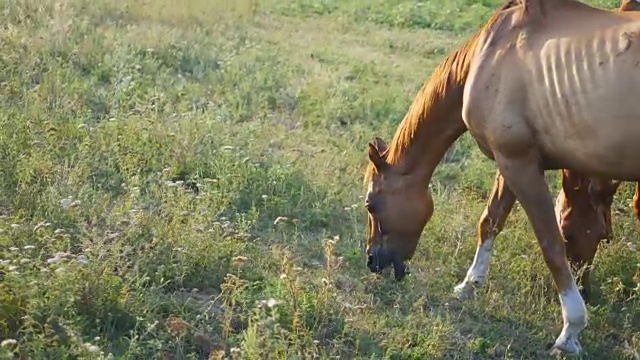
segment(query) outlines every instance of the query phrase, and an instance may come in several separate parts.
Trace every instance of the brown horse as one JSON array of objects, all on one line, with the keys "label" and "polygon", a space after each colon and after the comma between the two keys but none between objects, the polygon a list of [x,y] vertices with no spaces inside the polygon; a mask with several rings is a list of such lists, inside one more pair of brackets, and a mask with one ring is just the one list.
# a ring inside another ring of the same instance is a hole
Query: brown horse
[{"label": "brown horse", "polygon": [[[566,253],[574,270],[578,273],[577,280],[582,286],[581,293],[585,301],[589,302],[591,291],[590,276],[591,268],[599,243],[603,240],[608,240],[612,239],[611,208],[614,196],[621,183],[616,180],[605,180],[595,177],[589,177],[582,175],[578,175],[575,171],[563,170],[562,184],[563,188],[556,201],[556,215],[558,219],[558,225],[565,240]],[[640,224],[640,184],[636,183],[635,193],[633,199],[633,209],[638,223]],[[604,237],[602,233],[602,221],[604,221]]]},{"label": "brown horse", "polygon": [[592,264],[600,242],[612,239],[611,210],[614,195],[620,185],[620,181],[606,180],[585,176],[574,171],[562,169],[562,190],[558,195],[556,202],[556,215],[561,233],[565,241],[566,255],[577,275],[577,282],[582,286],[581,293],[585,301],[589,302],[591,295],[590,273]]},{"label": "brown horse", "polygon": [[[562,170],[562,184],[563,189],[558,196],[556,203],[556,215],[558,219],[561,232],[564,237],[567,255],[573,267],[578,273],[577,280],[582,286],[582,295],[586,302],[590,299],[591,285],[589,280],[591,267],[599,244],[601,240],[612,238],[611,212],[613,197],[622,182],[615,180],[604,180],[597,177],[588,177],[569,170]],[[618,11],[640,11],[640,2],[633,0],[623,0]],[[633,208],[638,222],[640,223],[640,184],[636,184],[636,189],[633,201]],[[598,224],[601,218],[605,221],[605,236],[601,237],[597,231],[593,231],[593,224]],[[597,213],[601,214],[599,220]]]},{"label": "brown horse", "polygon": [[[591,292],[590,275],[591,266],[600,241],[612,238],[611,207],[614,195],[620,185],[619,181],[600,179],[596,177],[589,177],[567,169],[562,171],[562,188],[556,200],[556,215],[565,243],[567,256],[577,274],[577,281],[582,286],[581,293],[585,301],[589,301]],[[487,274],[490,252],[483,251],[485,240],[493,241],[501,231],[515,200],[514,196],[502,196],[503,179],[497,170],[493,191],[486,208],[478,224],[479,241],[475,260],[464,281],[455,290],[462,298],[471,296],[475,287],[481,286]],[[618,11],[640,11],[640,3],[635,0],[623,0]],[[640,223],[639,202],[638,195],[639,191],[637,186],[633,204]]]},{"label": "brown horse", "polygon": [[[521,5],[507,6],[492,16],[480,32],[437,67],[431,79],[425,83],[399,127],[388,149],[381,149],[378,140],[369,144],[366,207],[369,212],[367,249],[369,269],[376,272],[393,263],[398,278],[404,269],[403,261],[412,256],[421,233],[433,213],[433,201],[427,183],[447,149],[468,129],[483,153],[496,162],[503,180],[499,197],[512,197],[520,202],[530,222],[560,297],[564,326],[552,348],[552,352],[580,353],[579,334],[587,323],[586,307],[573,278],[566,256],[564,241],[557,225],[552,197],[544,177],[544,170],[569,169],[588,175],[631,181],[640,181],[640,164],[634,159],[640,148],[635,140],[640,134],[640,107],[619,94],[632,94],[640,79],[640,71],[635,71],[640,55],[640,45],[636,44],[640,30],[640,14],[633,12],[610,12],[571,0],[528,0]],[[491,242],[484,242],[479,250],[491,253]]]}]

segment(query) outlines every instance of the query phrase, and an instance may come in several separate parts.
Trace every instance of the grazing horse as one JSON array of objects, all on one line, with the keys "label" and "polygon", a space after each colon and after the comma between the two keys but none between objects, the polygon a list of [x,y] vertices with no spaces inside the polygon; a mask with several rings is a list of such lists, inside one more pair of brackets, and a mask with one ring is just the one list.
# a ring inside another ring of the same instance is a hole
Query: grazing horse
[{"label": "grazing horse", "polygon": [[572,267],[577,272],[577,282],[582,286],[581,295],[586,302],[590,301],[592,291],[590,281],[591,266],[601,240],[608,240],[612,239],[611,208],[614,195],[620,185],[620,181],[604,180],[594,177],[589,177],[570,170],[562,169],[562,189],[556,200],[556,214],[558,225],[565,242],[565,250]]},{"label": "grazing horse", "polygon": [[[582,288],[581,293],[585,301],[589,301],[591,292],[590,269],[600,241],[612,238],[611,207],[614,195],[620,185],[620,181],[608,180],[582,175],[574,171],[562,169],[562,187],[556,201],[556,214],[559,226],[565,242],[567,256],[577,273],[577,279]],[[474,288],[481,285],[488,272],[489,252],[483,252],[483,243],[488,240],[492,242],[501,231],[515,201],[514,197],[501,191],[504,181],[498,169],[493,189],[486,208],[478,224],[479,242],[475,260],[464,281],[455,290],[460,296],[467,297],[472,296]],[[640,2],[633,0],[623,0],[618,11],[640,11]],[[637,185],[633,203],[636,215],[640,223],[639,189]]]},{"label": "grazing horse", "polygon": [[[369,143],[369,162],[365,176],[368,186],[365,203],[368,213],[367,263],[371,271],[378,272],[393,263],[397,278],[404,276],[404,260],[412,256],[422,231],[433,214],[433,200],[427,184],[446,151],[464,132],[469,131],[484,154],[495,161],[503,181],[497,197],[517,199],[526,213],[558,292],[562,310],[563,328],[552,347],[551,352],[580,353],[579,334],[588,322],[586,308],[567,261],[564,241],[557,225],[553,200],[544,176],[544,170],[570,169],[586,175],[640,182],[640,164],[636,160],[640,144],[635,140],[640,134],[640,107],[619,94],[633,93],[640,80],[640,46],[637,42],[640,31],[640,14],[633,12],[612,12],[595,8],[573,0],[529,0],[520,5],[510,2],[488,20],[487,24],[463,46],[447,57],[421,89],[398,128],[390,145],[382,150],[380,140]],[[485,261],[490,256],[492,243],[488,240],[478,249]],[[474,267],[481,273],[489,262],[476,266],[474,259]]]},{"label": "grazing horse", "polygon": [[[556,200],[556,214],[561,232],[565,241],[567,256],[575,270],[579,271],[577,280],[582,286],[582,297],[588,302],[590,298],[591,286],[589,279],[592,264],[600,241],[612,239],[611,210],[614,195],[622,182],[615,180],[606,180],[595,177],[589,177],[578,174],[574,171],[563,169],[562,174],[562,189]],[[640,4],[639,0],[623,0],[618,11],[640,11]],[[640,184],[636,184],[636,189],[633,201],[633,208],[638,222],[640,222]],[[604,238],[598,231],[594,231],[594,223],[596,230],[603,218],[605,226]]]}]

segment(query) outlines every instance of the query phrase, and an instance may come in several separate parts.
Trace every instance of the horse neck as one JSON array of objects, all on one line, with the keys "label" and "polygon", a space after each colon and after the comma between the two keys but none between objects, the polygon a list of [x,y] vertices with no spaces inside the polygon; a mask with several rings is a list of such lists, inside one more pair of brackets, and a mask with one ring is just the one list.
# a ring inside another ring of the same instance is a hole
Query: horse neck
[{"label": "horse neck", "polygon": [[401,173],[411,176],[423,183],[428,183],[435,169],[453,143],[467,130],[462,117],[463,95],[464,89],[476,48],[480,44],[483,31],[475,35],[465,44],[446,58],[434,71],[430,80],[425,83],[416,97],[395,134],[387,155],[387,162],[397,166]]},{"label": "horse neck", "polygon": [[[394,139],[404,139],[406,146],[400,153],[396,162],[401,173],[414,177],[416,181],[425,184],[429,182],[435,169],[453,143],[467,130],[462,118],[462,111],[464,82],[453,83],[447,82],[446,90],[438,95],[427,95],[427,92],[435,92],[437,85],[426,83],[420,94],[414,101],[403,122],[417,121],[417,125],[412,129],[401,125],[396,134]],[[418,120],[412,119],[418,116]]]}]

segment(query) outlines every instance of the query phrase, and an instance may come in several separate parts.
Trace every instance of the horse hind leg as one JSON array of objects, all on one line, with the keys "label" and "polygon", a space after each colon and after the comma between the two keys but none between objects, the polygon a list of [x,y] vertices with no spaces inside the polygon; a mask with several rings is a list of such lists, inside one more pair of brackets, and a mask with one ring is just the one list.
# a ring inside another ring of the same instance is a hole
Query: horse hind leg
[{"label": "horse hind leg", "polygon": [[[543,255],[544,260],[552,275],[561,303],[563,322],[563,329],[551,349],[552,355],[559,352],[578,353],[582,350],[579,341],[579,335],[587,323],[587,315],[585,303],[580,294],[567,260],[564,242],[557,224],[552,196],[544,177],[544,172],[539,162],[540,157],[531,144],[525,141],[510,141],[506,144],[501,144],[500,151],[496,151],[496,161],[505,181],[522,206],[531,224]],[[510,139],[505,135],[501,141]]]},{"label": "horse hind leg", "polygon": [[455,294],[460,300],[466,300],[474,296],[475,289],[483,285],[488,274],[492,252],[493,242],[503,228],[506,220],[515,202],[515,196],[505,183],[503,176],[497,170],[492,191],[486,207],[478,223],[477,229],[478,235],[478,242],[473,262],[467,272],[465,279],[453,289]]}]

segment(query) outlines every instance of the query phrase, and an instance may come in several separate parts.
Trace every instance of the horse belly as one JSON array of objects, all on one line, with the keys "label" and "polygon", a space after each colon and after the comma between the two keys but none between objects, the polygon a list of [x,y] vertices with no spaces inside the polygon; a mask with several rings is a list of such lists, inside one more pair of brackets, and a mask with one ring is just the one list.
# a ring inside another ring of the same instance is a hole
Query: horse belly
[{"label": "horse belly", "polygon": [[629,178],[640,180],[640,162],[637,158],[640,154],[640,101],[635,101],[625,96],[605,96],[598,98],[584,94],[584,106],[574,105],[571,110],[574,116],[564,118],[560,117],[541,118],[539,126],[532,126],[541,147],[542,153],[563,168],[570,168],[589,173],[608,173],[617,175],[611,177],[623,180]]},{"label": "horse belly", "polygon": [[530,101],[529,122],[537,137],[544,155],[559,166],[597,174],[603,174],[620,179],[640,179],[640,162],[636,159],[640,153],[640,102],[634,99],[640,95],[640,45],[637,38],[630,38],[629,29],[622,31],[614,31],[582,43],[559,40],[548,45],[541,53],[541,62],[536,68],[533,82],[545,86],[534,86],[529,91]]}]

